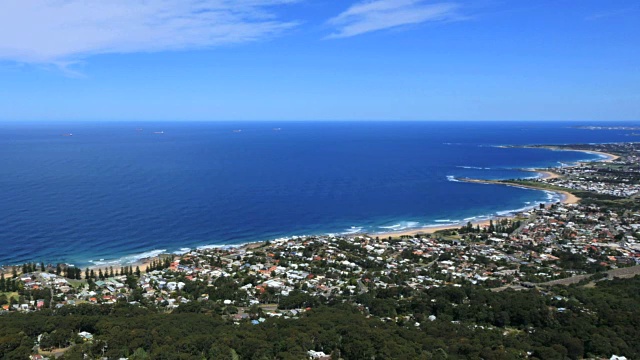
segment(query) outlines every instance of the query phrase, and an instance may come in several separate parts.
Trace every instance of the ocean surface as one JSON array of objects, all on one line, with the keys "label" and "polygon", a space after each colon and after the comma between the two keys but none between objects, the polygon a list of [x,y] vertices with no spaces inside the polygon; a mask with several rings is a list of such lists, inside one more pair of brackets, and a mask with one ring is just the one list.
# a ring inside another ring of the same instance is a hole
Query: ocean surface
[{"label": "ocean surface", "polygon": [[0,122],[0,264],[19,264],[27,261],[64,262],[81,266],[127,262],[162,252],[177,252],[200,246],[238,244],[296,235],[361,232],[380,232],[469,221],[508,213],[558,199],[557,195],[540,191],[501,186],[456,182],[459,177],[494,179],[533,177],[537,174],[517,169],[556,166],[582,160],[595,160],[599,156],[580,152],[497,147],[503,145],[590,143],[635,141],[628,130],[578,130],[574,125],[636,125],[628,123],[556,122],[108,122]]}]

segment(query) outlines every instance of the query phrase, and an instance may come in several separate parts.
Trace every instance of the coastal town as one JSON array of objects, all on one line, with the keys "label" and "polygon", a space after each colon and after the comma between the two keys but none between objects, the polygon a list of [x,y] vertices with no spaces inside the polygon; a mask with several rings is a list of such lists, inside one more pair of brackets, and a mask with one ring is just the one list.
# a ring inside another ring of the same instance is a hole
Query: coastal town
[{"label": "coastal town", "polygon": [[[18,267],[3,267],[0,282],[0,316],[12,312],[34,312],[88,304],[97,306],[127,303],[134,306],[159,308],[167,312],[205,304],[231,322],[257,325],[272,318],[296,319],[321,304],[340,302],[350,304],[363,313],[386,322],[401,322],[420,327],[439,318],[436,313],[427,315],[398,310],[400,303],[413,295],[436,288],[474,286],[495,291],[540,288],[548,297],[562,298],[553,285],[574,283],[591,284],[616,277],[632,277],[640,273],[640,204],[637,199],[640,188],[639,143],[598,145],[575,145],[553,150],[571,150],[600,151],[611,155],[606,160],[550,169],[554,176],[523,180],[510,180],[494,186],[531,186],[550,191],[566,191],[580,200],[540,205],[513,215],[476,224],[470,223],[435,229],[421,229],[405,233],[304,236],[279,239],[236,247],[210,247],[191,250],[181,255],[165,254],[142,263],[109,268],[75,269],[62,265],[28,264]],[[55,348],[65,348],[75,342],[92,342],[94,334],[79,331],[70,338],[54,340],[51,334],[44,334],[35,345],[37,359],[56,356]],[[309,348],[308,359],[331,359],[331,354]]]},{"label": "coastal town", "polygon": [[0,360],[640,360],[640,0],[505,1],[501,0],[0,0]]}]

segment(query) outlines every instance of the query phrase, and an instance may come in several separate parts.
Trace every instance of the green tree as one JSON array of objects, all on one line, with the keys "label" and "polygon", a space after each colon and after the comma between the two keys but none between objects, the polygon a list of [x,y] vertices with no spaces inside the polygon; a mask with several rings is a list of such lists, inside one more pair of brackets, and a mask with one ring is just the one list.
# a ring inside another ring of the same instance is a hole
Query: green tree
[{"label": "green tree", "polygon": [[134,352],[129,358],[131,360],[147,360],[151,358],[143,348],[137,348]]}]

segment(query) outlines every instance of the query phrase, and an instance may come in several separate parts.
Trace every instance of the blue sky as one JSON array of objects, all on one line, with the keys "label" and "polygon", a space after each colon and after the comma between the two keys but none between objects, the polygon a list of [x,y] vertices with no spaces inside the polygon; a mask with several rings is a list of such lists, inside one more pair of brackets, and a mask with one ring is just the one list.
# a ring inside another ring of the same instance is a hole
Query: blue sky
[{"label": "blue sky", "polygon": [[636,0],[484,0],[468,1],[388,0],[359,1],[281,0],[5,0],[0,3],[0,120],[640,120],[640,3]]}]

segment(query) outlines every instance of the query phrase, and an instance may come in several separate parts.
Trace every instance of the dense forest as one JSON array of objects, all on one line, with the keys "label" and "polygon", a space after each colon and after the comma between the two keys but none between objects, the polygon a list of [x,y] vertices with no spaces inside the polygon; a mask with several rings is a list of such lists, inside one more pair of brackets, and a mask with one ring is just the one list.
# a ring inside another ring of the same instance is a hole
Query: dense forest
[{"label": "dense forest", "polygon": [[[0,359],[27,359],[39,338],[41,348],[67,347],[62,359],[101,358],[164,359],[306,359],[308,350],[324,351],[335,359],[576,359],[587,357],[609,357],[614,354],[634,359],[640,357],[640,276],[630,279],[605,279],[592,286],[555,287],[549,293],[537,290],[493,292],[476,287],[439,287],[396,300],[397,296],[392,290],[361,294],[357,300],[360,306],[326,302],[292,318],[268,318],[262,322],[244,320],[234,324],[229,316],[219,313],[211,301],[195,302],[183,305],[169,313],[152,308],[126,304],[65,306],[59,309],[27,313],[7,313],[0,316]],[[77,334],[84,331],[93,334],[93,341],[84,341]],[[259,308],[249,310],[254,319],[264,317]]]}]

